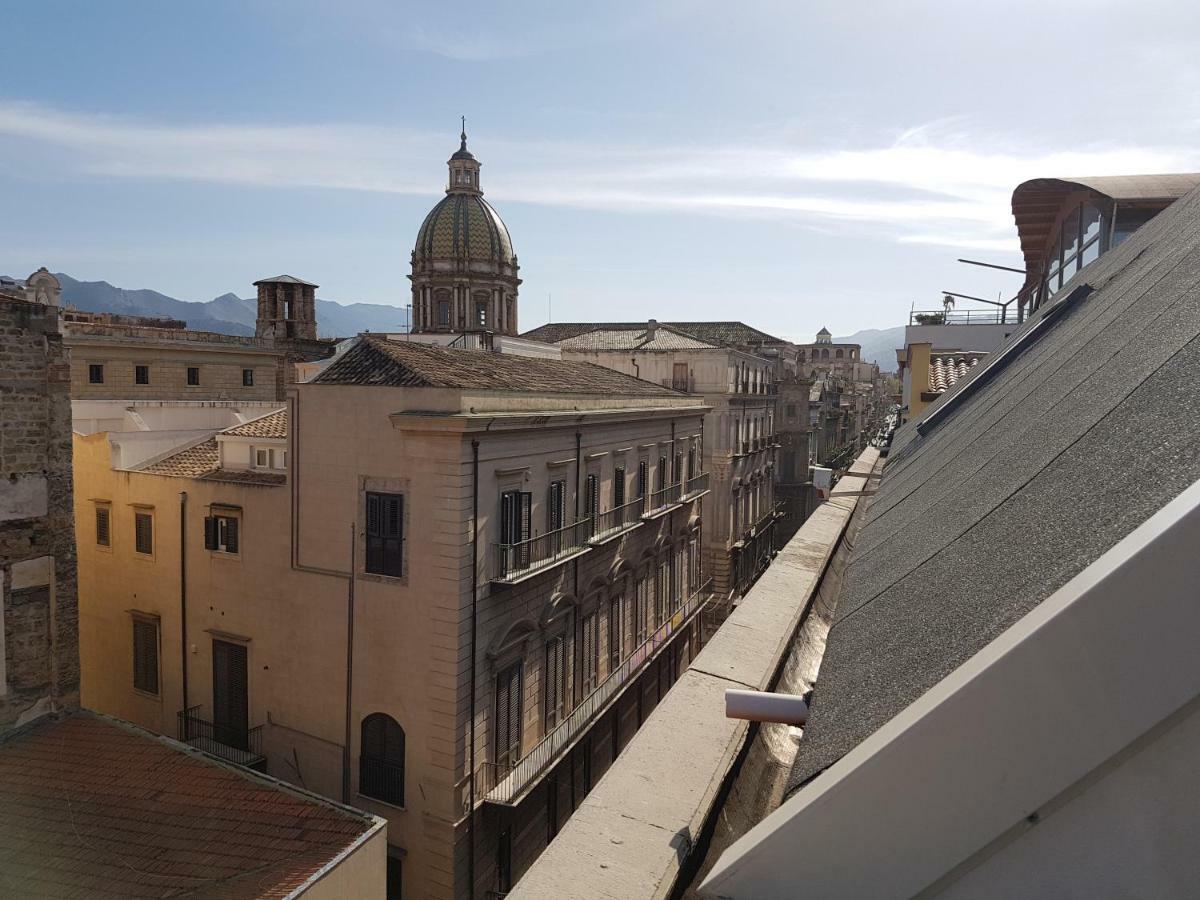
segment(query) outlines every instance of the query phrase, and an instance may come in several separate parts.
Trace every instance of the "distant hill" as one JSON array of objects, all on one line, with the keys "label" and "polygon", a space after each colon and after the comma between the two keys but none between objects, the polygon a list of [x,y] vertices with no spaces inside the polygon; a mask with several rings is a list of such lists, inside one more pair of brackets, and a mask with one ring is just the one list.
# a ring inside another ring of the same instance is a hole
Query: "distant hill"
[{"label": "distant hill", "polygon": [[856,343],[862,345],[862,359],[878,364],[881,370],[892,372],[897,370],[896,349],[903,348],[904,325],[885,329],[865,329],[848,336],[833,338],[834,342],[843,343]]},{"label": "distant hill", "polygon": [[[183,301],[155,291],[144,289],[132,290],[116,287],[104,281],[81,282],[64,273],[54,273],[62,285],[62,302],[86,311],[109,312],[131,315],[169,317],[186,321],[189,328],[252,337],[255,329],[256,300],[241,298],[232,293],[226,293],[206,302]],[[345,337],[365,331],[380,332],[405,330],[406,309],[380,304],[355,303],[345,304],[318,298],[316,305],[318,334],[323,337]]]}]

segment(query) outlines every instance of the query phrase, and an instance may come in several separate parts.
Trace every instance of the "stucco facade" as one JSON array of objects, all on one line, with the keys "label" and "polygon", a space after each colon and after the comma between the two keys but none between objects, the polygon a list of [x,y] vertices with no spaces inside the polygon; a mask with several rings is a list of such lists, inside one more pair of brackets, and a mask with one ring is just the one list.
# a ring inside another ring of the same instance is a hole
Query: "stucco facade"
[{"label": "stucco facade", "polygon": [[[241,436],[220,434],[224,476],[182,477],[114,469],[110,434],[77,436],[77,517],[83,562],[85,703],[160,732],[175,734],[184,708],[205,724],[215,718],[214,641],[245,647],[247,716],[260,764],[271,774],[386,817],[392,865],[409,896],[460,897],[501,890],[529,865],[689,660],[701,637],[696,622],[705,581],[699,550],[707,505],[702,468],[705,406],[696,398],[663,391],[645,398],[322,383],[319,379],[291,391],[285,477],[279,485],[239,482]],[[375,713],[389,716],[403,731],[402,805],[380,801],[362,769],[364,721]],[[396,576],[369,572],[367,496],[377,493],[403,497],[402,564]],[[528,571],[499,570],[501,497],[507,490],[528,493],[535,536]],[[599,504],[592,538],[536,564],[556,490],[571,522],[587,514],[592,475]],[[521,665],[517,756],[497,761],[497,677]],[[133,619],[158,623],[162,687],[156,696],[134,688]],[[240,535],[236,554],[205,548],[205,518],[234,517]],[[635,504],[642,462],[650,497],[615,528],[606,516],[620,496]],[[136,552],[134,511],[153,516],[153,553]],[[98,546],[93,528],[97,504],[112,509],[110,546]],[[639,581],[648,605],[635,623]],[[566,688],[564,696],[548,702],[550,683]]]}]

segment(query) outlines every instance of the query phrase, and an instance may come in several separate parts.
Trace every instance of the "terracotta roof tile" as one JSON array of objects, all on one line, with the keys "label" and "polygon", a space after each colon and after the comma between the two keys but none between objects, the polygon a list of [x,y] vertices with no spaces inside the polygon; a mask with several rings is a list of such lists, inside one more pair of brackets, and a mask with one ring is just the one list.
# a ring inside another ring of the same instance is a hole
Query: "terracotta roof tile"
[{"label": "terracotta roof tile", "polygon": [[329,365],[312,383],[319,384],[347,384],[447,388],[546,393],[598,393],[641,396],[676,395],[676,391],[587,362],[514,356],[479,350],[451,349],[417,342],[395,341],[372,335],[363,335],[357,344]]},{"label": "terracotta roof tile", "polygon": [[929,369],[929,382],[931,392],[940,393],[952,387],[986,356],[984,352],[968,351],[967,352],[936,354],[932,354]]},{"label": "terracotta roof tile", "polygon": [[0,742],[0,896],[27,897],[111,896],[157,898],[180,895],[203,898],[285,897],[380,823],[375,818],[286,787],[106,717],[82,711],[62,719],[49,718]]},{"label": "terracotta roof tile", "polygon": [[217,443],[215,437],[194,445],[139,470],[150,474],[169,475],[179,477],[199,477],[217,469],[219,462]]},{"label": "terracotta roof tile", "polygon": [[667,326],[660,325],[656,328],[652,339],[646,327],[638,329],[613,329],[601,328],[559,341],[559,346],[566,350],[624,350],[653,351],[718,349],[716,345],[701,340]]},{"label": "terracotta roof tile", "polygon": [[221,433],[227,435],[278,438],[286,438],[288,434],[288,410],[284,408],[264,415],[240,425],[224,429]]},{"label": "terracotta roof tile", "polygon": [[[785,345],[785,341],[738,321],[681,322],[673,321],[658,324],[677,330],[706,343],[738,346],[766,344],[771,345]],[[522,334],[524,338],[551,343],[558,343],[591,331],[602,330],[646,330],[647,321],[638,322],[594,323],[549,323]]]}]

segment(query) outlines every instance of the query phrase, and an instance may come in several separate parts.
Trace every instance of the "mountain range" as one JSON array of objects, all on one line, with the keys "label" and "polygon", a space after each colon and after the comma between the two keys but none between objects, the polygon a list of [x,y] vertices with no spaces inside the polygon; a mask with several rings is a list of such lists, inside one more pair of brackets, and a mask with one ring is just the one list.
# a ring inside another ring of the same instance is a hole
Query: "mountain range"
[{"label": "mountain range", "polygon": [[845,337],[836,337],[832,340],[837,343],[856,343],[862,346],[861,356],[864,360],[878,364],[881,371],[893,372],[897,369],[896,349],[903,348],[905,327],[902,325],[884,329],[865,329]]},{"label": "mountain range", "polygon": [[[79,281],[64,273],[55,273],[62,286],[62,303],[87,311],[174,318],[184,320],[189,328],[243,336],[254,336],[257,301],[227,293],[208,301],[185,301],[148,289],[133,290],[116,287],[104,281]],[[364,331],[381,332],[398,332],[406,330],[406,309],[380,304],[356,303],[345,304],[319,298],[315,303],[318,332],[321,337],[351,336]]]},{"label": "mountain range", "polygon": [[[183,301],[153,290],[119,288],[105,281],[80,281],[64,273],[55,273],[62,286],[62,303],[86,311],[181,319],[192,329],[253,337],[255,330],[257,300],[226,293],[207,301]],[[318,298],[316,305],[318,332],[321,337],[343,337],[365,332],[400,332],[405,330],[407,310],[383,304],[344,303]],[[878,363],[885,372],[895,370],[895,349],[903,345],[904,326],[862,330],[848,336],[834,338],[836,342],[862,344],[862,359]]]}]

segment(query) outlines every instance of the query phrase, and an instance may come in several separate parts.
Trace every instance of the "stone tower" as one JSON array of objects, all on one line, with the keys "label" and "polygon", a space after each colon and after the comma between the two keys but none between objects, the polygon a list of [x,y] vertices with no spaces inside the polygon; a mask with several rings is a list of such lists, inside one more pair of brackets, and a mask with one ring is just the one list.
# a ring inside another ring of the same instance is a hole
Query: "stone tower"
[{"label": "stone tower", "polygon": [[507,227],[494,209],[484,200],[480,182],[480,163],[466,147],[465,125],[458,150],[448,159],[449,177],[446,195],[428,214],[421,225],[411,259],[412,305],[412,332],[417,333],[484,331],[513,336],[518,335],[518,264]]},{"label": "stone tower", "polygon": [[315,290],[319,286],[288,275],[253,282],[257,291],[256,337],[278,340],[313,340],[317,339],[315,308]]}]

